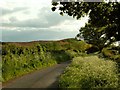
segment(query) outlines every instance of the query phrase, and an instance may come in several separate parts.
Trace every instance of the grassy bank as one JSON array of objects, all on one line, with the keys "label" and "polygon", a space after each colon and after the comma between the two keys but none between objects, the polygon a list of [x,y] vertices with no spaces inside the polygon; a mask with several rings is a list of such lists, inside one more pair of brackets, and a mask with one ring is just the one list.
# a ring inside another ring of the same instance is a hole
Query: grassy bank
[{"label": "grassy bank", "polygon": [[48,67],[54,65],[58,63],[64,62],[70,60],[75,57],[79,56],[80,55],[85,55],[85,50],[91,46],[82,41],[78,41],[74,39],[66,39],[68,40],[55,41],[51,41],[47,42],[47,41],[34,42],[14,43],[3,43],[2,48],[2,82],[5,82],[9,80],[22,75],[38,69],[43,69],[41,68]]},{"label": "grassy bank", "polygon": [[119,77],[118,68],[116,62],[114,62],[110,60],[99,59],[97,56],[90,56],[88,57],[80,57],[74,58],[70,66],[66,68],[65,72],[61,75],[59,82],[59,87],[62,88],[79,88],[83,89],[85,88],[89,89],[94,88],[118,88],[120,83],[119,82]]}]

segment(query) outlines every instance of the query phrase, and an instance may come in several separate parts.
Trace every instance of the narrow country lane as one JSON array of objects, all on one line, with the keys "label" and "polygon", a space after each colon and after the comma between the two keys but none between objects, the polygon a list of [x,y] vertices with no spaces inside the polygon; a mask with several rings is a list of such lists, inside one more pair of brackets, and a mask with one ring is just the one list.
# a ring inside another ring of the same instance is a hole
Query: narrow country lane
[{"label": "narrow country lane", "polygon": [[42,70],[37,71],[27,75],[21,77],[11,81],[8,83],[3,85],[3,88],[57,88],[58,86],[58,78],[63,72],[66,67],[71,62],[69,61],[67,62],[63,62],[65,63],[58,64],[52,67],[47,68]]}]

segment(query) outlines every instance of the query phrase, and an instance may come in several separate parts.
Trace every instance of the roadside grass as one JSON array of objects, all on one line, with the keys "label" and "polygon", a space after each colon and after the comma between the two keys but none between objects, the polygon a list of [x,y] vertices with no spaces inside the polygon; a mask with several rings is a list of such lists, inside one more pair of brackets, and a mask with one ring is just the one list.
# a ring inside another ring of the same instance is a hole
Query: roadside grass
[{"label": "roadside grass", "polygon": [[0,84],[2,81],[2,64],[1,55],[0,58]]},{"label": "roadside grass", "polygon": [[83,89],[88,88],[86,89],[97,88],[118,88],[120,83],[119,82],[119,77],[118,68],[116,62],[114,62],[110,60],[99,59],[97,56],[90,56],[86,57],[77,57],[73,59],[71,64],[67,67],[63,74],[60,76],[59,85],[60,88],[78,88]]}]

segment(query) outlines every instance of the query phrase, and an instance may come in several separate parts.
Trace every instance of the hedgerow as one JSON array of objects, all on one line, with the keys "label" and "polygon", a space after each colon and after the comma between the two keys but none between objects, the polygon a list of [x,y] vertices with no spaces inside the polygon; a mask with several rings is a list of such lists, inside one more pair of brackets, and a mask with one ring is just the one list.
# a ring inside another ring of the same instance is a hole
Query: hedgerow
[{"label": "hedgerow", "polygon": [[[74,48],[76,47],[72,44],[76,44],[78,46],[82,45],[82,43],[86,44],[83,42],[77,42],[77,41],[73,39],[73,40],[54,42],[42,42],[32,43],[34,42],[28,43],[3,43],[2,48],[2,78],[0,77],[3,82],[5,82],[15,77],[17,77],[21,75],[25,74],[38,69],[42,69],[42,68],[51,66],[58,63],[64,62],[70,60],[74,57],[78,56],[80,51],[81,50],[77,51],[79,47]],[[81,48],[84,49],[81,51],[84,51],[86,47]]]},{"label": "hedgerow", "polygon": [[114,62],[110,60],[106,60],[100,59],[96,56],[91,56],[87,57],[80,57],[74,58],[72,62],[69,66],[70,67],[67,67],[64,73],[60,76],[59,85],[60,88],[81,88],[81,89],[85,88],[89,89],[94,88],[117,88],[119,85],[119,81],[118,70],[116,62]]}]

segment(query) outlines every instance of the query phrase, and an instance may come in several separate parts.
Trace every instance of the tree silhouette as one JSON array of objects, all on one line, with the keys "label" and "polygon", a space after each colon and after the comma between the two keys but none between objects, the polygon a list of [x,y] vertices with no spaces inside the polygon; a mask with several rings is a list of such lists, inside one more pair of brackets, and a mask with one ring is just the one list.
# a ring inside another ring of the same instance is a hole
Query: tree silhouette
[{"label": "tree silhouette", "polygon": [[[120,13],[119,15],[120,7],[120,2],[107,2],[109,3],[103,2],[53,2],[52,5],[53,5],[52,9],[54,12],[57,8],[60,12],[60,15],[68,14],[68,15],[73,17],[74,18],[79,19],[84,16],[89,15],[90,18],[88,22],[85,27],[80,30],[80,34],[77,36],[81,36],[82,35],[87,42],[92,44],[100,46],[100,48],[104,47],[106,45],[112,44],[111,43],[116,41],[120,41]],[[103,37],[104,35],[104,39]]]}]

